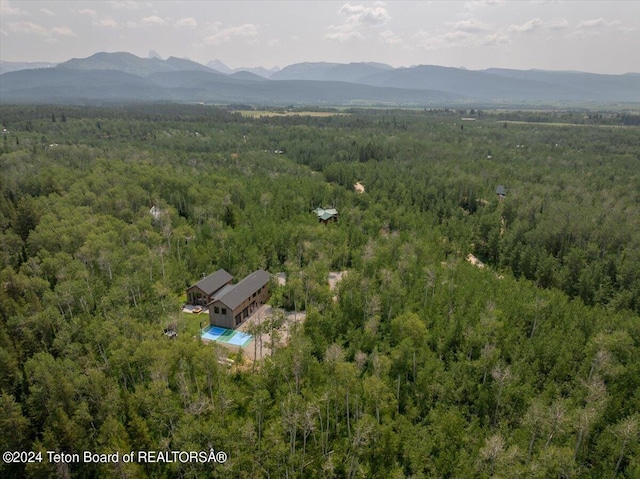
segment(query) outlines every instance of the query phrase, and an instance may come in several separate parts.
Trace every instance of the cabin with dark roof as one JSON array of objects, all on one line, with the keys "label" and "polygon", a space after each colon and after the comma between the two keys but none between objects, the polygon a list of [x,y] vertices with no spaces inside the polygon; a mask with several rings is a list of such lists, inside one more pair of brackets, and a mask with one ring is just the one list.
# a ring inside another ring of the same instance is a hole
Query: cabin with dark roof
[{"label": "cabin with dark roof", "polygon": [[224,270],[220,268],[219,270],[208,276],[202,279],[187,289],[187,302],[188,304],[205,306],[211,302],[215,294],[224,287],[232,282],[233,276]]},{"label": "cabin with dark roof", "polygon": [[214,295],[211,301],[208,305],[210,322],[211,325],[231,329],[237,328],[241,324],[252,314],[269,299],[270,295],[269,289],[270,275],[263,270],[257,270],[246,277],[235,285],[227,284]]}]

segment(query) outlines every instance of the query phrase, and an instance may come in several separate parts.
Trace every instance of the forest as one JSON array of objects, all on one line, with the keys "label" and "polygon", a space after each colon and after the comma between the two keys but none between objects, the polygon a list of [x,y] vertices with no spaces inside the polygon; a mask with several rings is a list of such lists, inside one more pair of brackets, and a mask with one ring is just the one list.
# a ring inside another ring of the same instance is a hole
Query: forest
[{"label": "forest", "polygon": [[[0,462],[0,476],[35,478],[638,478],[640,472],[640,116],[622,112],[344,109],[332,115],[245,115],[231,108],[200,105],[143,104],[105,107],[0,105],[0,411],[0,450],[40,452],[42,460]],[[292,329],[288,343],[254,364],[240,352],[199,339],[203,318],[181,312],[187,286],[221,267],[239,278],[257,269],[287,274],[285,287],[273,282],[272,306],[306,313],[305,321]],[[123,455],[135,451],[212,451],[225,451],[227,461],[53,461],[47,453]],[[338,209],[338,222],[322,225],[311,211],[318,207]],[[333,292],[326,281],[330,271],[347,271]],[[168,328],[179,332],[174,340],[163,334]],[[353,191],[359,181],[366,192]]]}]

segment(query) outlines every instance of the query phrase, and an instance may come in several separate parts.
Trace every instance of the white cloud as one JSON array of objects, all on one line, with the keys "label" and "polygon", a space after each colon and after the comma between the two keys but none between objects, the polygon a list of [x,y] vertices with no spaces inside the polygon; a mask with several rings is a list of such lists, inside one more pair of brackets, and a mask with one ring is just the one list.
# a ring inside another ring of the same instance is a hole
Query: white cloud
[{"label": "white cloud", "polygon": [[26,12],[17,7],[13,7],[8,0],[0,0],[0,15],[22,15],[26,14]]},{"label": "white cloud", "polygon": [[463,42],[471,38],[471,34],[461,31],[455,31],[451,32],[448,32],[440,36],[439,38],[446,43],[453,44]]},{"label": "white cloud", "polygon": [[560,30],[565,29],[569,27],[569,22],[564,18],[557,18],[550,20],[547,24],[548,28],[552,30]]},{"label": "white cloud", "polygon": [[187,17],[189,18],[182,18],[180,19],[176,22],[176,26],[181,27],[197,27],[197,20],[191,17]]},{"label": "white cloud", "polygon": [[275,47],[281,46],[281,44],[280,40],[276,39],[272,39],[267,42],[267,46],[272,48]]},{"label": "white cloud", "polygon": [[56,14],[50,10],[46,8],[41,8],[40,11],[46,15],[51,16],[56,16]]},{"label": "white cloud", "polygon": [[379,37],[381,42],[389,45],[400,45],[404,43],[404,40],[400,36],[395,34],[390,30],[386,30],[379,33]]},{"label": "white cloud", "polygon": [[137,9],[139,8],[138,2],[130,0],[124,0],[122,1],[112,1],[108,2],[113,8],[120,9],[130,9],[128,10]]},{"label": "white cloud", "polygon": [[488,47],[509,44],[510,40],[508,36],[501,32],[483,34],[459,30],[447,31],[440,30],[435,33],[430,33],[426,31],[420,31],[413,35],[412,45],[425,50],[434,50],[450,48],[459,48]]},{"label": "white cloud", "polygon": [[377,26],[386,24],[391,18],[387,11],[383,6],[379,5],[372,7],[366,7],[363,5],[352,5],[348,3],[342,6],[339,11],[339,14],[348,16],[346,23],[356,26],[357,25]]},{"label": "white cloud", "polygon": [[613,29],[619,33],[629,33],[638,31],[638,27],[632,26],[625,26],[621,20],[614,20],[608,21],[603,18],[594,19],[584,20],[578,23],[576,30],[567,35],[567,37],[589,37],[601,34],[603,31]]},{"label": "white cloud", "polygon": [[41,25],[33,22],[18,22],[16,23],[10,23],[9,28],[12,32],[36,35],[44,37],[51,37],[52,35],[67,36],[77,36],[68,26],[55,27],[48,29]]},{"label": "white cloud", "polygon": [[364,36],[359,32],[355,30],[350,30],[348,31],[336,31],[325,34],[324,38],[328,40],[341,42],[345,42],[354,39],[360,39]]},{"label": "white cloud", "polygon": [[259,26],[254,24],[244,24],[242,25],[229,27],[219,30],[204,38],[204,42],[211,45],[217,45],[228,42],[235,37],[239,37],[247,39],[255,38],[258,34]]},{"label": "white cloud", "polygon": [[522,33],[526,33],[534,31],[542,25],[542,21],[538,18],[534,18],[521,25],[512,24],[508,27],[508,31],[511,32]]},{"label": "white cloud", "polygon": [[84,9],[75,10],[77,11],[75,12],[82,15],[95,16],[97,15],[97,12],[95,10],[86,8]]},{"label": "white cloud", "polygon": [[325,34],[324,39],[332,41],[345,42],[351,40],[364,38],[365,36],[361,29],[379,27],[386,24],[391,18],[383,2],[375,2],[372,6],[344,4],[338,11],[338,14],[346,17],[343,23],[327,27],[328,33]]},{"label": "white cloud", "polygon": [[490,26],[481,21],[474,18],[470,18],[472,19],[458,21],[452,25],[455,30],[472,33],[476,33],[488,31],[490,28]]},{"label": "white cloud", "polygon": [[144,17],[141,21],[142,24],[147,25],[165,25],[166,21],[163,19],[155,15],[151,15],[153,16]]},{"label": "white cloud", "polygon": [[61,26],[63,27],[55,27],[51,29],[51,33],[63,36],[70,36],[74,37],[78,35],[70,29],[70,28],[66,26]]},{"label": "white cloud", "polygon": [[49,30],[42,26],[38,24],[31,22],[19,22],[15,23],[9,23],[9,29],[14,32],[19,33],[35,34],[38,35],[45,36],[49,35]]},{"label": "white cloud", "polygon": [[506,2],[503,0],[471,0],[473,1],[468,1],[464,3],[464,9],[469,10],[475,10],[480,9],[485,7],[498,6],[503,4]]},{"label": "white cloud", "polygon": [[610,21],[606,21],[602,18],[595,19],[585,20],[576,25],[578,29],[598,29],[602,28],[620,26],[622,22],[618,20]]},{"label": "white cloud", "polygon": [[99,20],[96,25],[103,27],[116,29],[118,26],[117,22],[112,18],[106,18]]},{"label": "white cloud", "polygon": [[502,34],[497,33],[493,34],[487,35],[480,39],[480,44],[486,46],[493,46],[502,45],[510,43],[509,37]]}]

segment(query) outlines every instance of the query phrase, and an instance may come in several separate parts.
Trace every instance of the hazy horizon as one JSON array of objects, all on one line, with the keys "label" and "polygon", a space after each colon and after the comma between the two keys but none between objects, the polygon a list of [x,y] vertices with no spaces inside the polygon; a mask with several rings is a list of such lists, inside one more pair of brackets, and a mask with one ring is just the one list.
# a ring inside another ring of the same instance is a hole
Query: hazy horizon
[{"label": "hazy horizon", "polygon": [[231,68],[263,66],[269,68],[304,62],[380,62],[396,67],[428,64],[479,70],[490,68],[565,70],[613,74],[640,72],[640,2],[590,2],[481,0],[453,2],[229,2],[85,1],[0,1],[0,60],[16,62],[62,62],[72,58],[84,58],[99,52],[129,52],[144,59],[152,49],[165,59],[171,56],[190,59],[205,65],[216,58]]}]

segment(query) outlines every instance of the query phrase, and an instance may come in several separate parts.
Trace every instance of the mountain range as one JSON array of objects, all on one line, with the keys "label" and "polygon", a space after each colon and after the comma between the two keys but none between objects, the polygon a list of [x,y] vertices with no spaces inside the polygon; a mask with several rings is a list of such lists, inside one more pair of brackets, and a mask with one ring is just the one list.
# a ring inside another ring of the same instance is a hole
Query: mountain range
[{"label": "mountain range", "polygon": [[249,68],[231,69],[217,59],[205,65],[186,59],[171,57],[164,60],[154,51],[146,59],[128,53],[107,53],[101,52],[84,59],[72,59],[60,64],[17,64],[0,61],[0,103],[76,103],[154,101],[229,103],[320,105],[383,105],[442,106],[474,103],[499,105],[613,103],[640,102],[640,74],[607,75],[570,71],[492,69],[476,70],[428,65],[399,68],[380,63],[352,63],[346,64],[321,62],[292,64],[282,69]]}]

